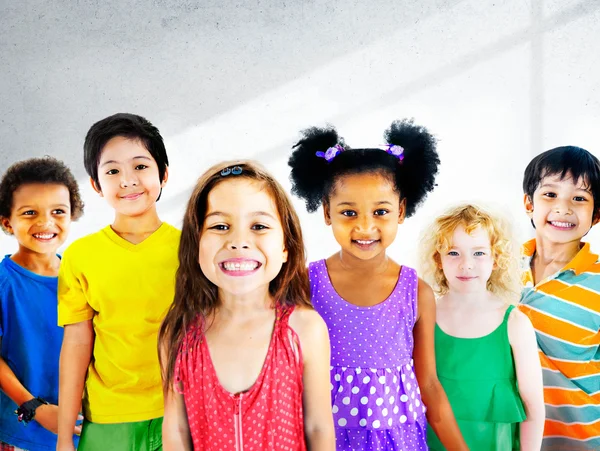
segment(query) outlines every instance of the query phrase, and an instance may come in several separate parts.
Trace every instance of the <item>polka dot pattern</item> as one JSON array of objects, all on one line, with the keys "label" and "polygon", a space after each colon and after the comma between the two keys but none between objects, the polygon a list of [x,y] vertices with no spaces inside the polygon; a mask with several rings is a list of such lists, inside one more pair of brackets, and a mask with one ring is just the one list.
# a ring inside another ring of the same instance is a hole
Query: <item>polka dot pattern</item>
[{"label": "polka dot pattern", "polygon": [[412,333],[417,314],[417,273],[411,268],[403,267],[395,289],[385,301],[371,307],[360,307],[349,303],[338,295],[330,281],[325,262],[321,260],[309,265],[312,301],[315,308],[325,320],[329,330],[331,345],[331,384],[332,410],[336,427],[337,450],[427,450],[425,408],[422,402],[415,373],[412,355],[414,343]]},{"label": "polka dot pattern", "polygon": [[[293,308],[278,312],[275,326],[265,362],[257,380],[248,391],[235,395],[226,391],[219,382],[205,340],[201,339],[198,327],[188,332],[185,349],[180,351],[175,371],[176,381],[181,383],[194,448],[209,451],[234,450],[241,443],[245,451],[279,450],[284,451],[297,451],[306,450],[304,435],[302,399],[302,382],[303,364],[297,335],[288,325],[288,320]],[[336,422],[340,426],[346,425],[345,419],[339,417]],[[293,349],[292,342],[296,343],[297,348]]]}]

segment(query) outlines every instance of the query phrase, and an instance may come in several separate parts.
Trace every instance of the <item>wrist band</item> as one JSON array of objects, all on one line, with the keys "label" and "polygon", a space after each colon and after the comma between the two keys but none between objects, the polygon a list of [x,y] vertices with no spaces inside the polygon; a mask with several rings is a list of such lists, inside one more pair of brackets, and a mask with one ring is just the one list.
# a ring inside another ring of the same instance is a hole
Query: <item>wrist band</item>
[{"label": "wrist band", "polygon": [[17,416],[17,420],[26,424],[35,418],[36,409],[42,405],[48,404],[49,403],[39,397],[36,397],[22,404],[15,412]]}]

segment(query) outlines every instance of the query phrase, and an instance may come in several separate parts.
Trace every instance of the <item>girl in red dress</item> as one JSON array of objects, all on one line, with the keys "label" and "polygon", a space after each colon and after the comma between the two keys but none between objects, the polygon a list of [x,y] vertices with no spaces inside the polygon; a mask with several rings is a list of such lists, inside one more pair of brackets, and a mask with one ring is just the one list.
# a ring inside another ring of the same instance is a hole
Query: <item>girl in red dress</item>
[{"label": "girl in red dress", "polygon": [[334,431],[329,399],[329,340],[325,323],[311,307],[303,241],[298,218],[287,195],[273,177],[253,162],[239,161],[217,165],[207,171],[199,180],[189,202],[183,224],[174,302],[161,327],[159,342],[165,387],[165,412],[163,428],[164,450],[306,450],[334,450]]}]

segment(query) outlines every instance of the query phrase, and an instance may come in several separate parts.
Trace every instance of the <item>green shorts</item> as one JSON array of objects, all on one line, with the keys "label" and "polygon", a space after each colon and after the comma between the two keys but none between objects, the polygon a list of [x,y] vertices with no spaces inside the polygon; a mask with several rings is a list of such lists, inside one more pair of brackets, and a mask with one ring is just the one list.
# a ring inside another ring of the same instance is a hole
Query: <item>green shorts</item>
[{"label": "green shorts", "polygon": [[93,423],[84,419],[78,451],[162,451],[162,428],[163,418],[161,418],[137,422],[106,424]]}]

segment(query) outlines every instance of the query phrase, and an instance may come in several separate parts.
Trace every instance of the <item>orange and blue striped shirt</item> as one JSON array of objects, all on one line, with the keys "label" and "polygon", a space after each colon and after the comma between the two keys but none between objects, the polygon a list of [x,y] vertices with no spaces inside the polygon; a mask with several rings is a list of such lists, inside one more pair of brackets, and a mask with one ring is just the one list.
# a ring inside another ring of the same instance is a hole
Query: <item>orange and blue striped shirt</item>
[{"label": "orange and blue striped shirt", "polygon": [[530,265],[531,259],[535,252],[535,239],[524,244],[523,250],[526,266],[523,276],[524,287],[519,307],[529,318],[535,328],[543,372],[546,418],[542,450],[563,450],[576,451],[600,450],[600,261],[598,255],[591,252],[589,243],[585,243],[571,262],[555,274],[534,285]]}]

